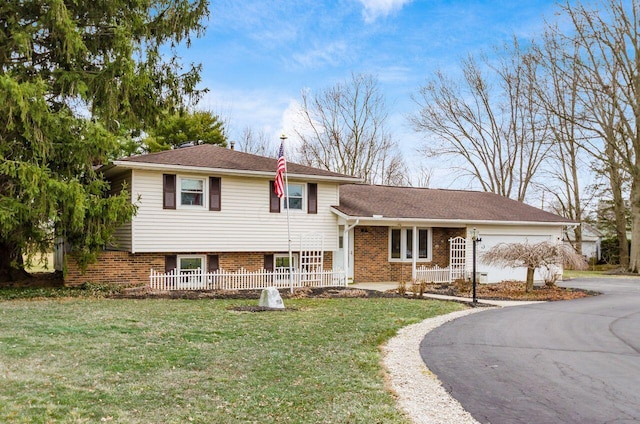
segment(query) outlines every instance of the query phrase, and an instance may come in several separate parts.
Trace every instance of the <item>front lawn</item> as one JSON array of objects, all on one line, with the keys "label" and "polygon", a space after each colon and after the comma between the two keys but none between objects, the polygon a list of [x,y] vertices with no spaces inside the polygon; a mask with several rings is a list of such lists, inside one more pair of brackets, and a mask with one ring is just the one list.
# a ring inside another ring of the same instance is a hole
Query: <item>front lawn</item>
[{"label": "front lawn", "polygon": [[168,423],[200,422],[205,423],[404,423],[409,422],[396,407],[393,396],[385,389],[379,347],[401,327],[462,308],[460,304],[406,299],[285,299],[286,311],[253,313],[233,311],[229,308],[256,304],[257,300],[175,300],[157,299],[135,300],[88,298],[0,301],[0,422],[23,423],[83,423],[87,422]]}]

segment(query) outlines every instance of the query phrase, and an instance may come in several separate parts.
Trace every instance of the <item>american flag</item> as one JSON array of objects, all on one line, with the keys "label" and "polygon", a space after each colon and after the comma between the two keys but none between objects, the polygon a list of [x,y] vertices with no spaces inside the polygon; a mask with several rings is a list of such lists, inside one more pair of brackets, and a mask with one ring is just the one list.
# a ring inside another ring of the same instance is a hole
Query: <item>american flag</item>
[{"label": "american flag", "polygon": [[286,166],[285,162],[283,141],[280,146],[278,156],[277,167],[275,181],[274,186],[275,192],[280,199],[285,195],[284,188],[284,183],[283,178]]}]

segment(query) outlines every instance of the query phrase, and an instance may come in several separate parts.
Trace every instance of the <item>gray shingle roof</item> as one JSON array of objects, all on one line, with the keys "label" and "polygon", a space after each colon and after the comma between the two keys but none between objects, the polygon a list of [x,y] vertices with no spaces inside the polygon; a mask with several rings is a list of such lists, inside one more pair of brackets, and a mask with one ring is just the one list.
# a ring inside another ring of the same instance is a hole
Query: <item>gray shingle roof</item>
[{"label": "gray shingle roof", "polygon": [[473,191],[433,189],[354,184],[340,186],[340,205],[333,208],[351,217],[371,217],[375,215],[381,215],[385,218],[440,220],[488,221],[515,222],[571,223],[573,221],[511,199],[492,193]]},{"label": "gray shingle roof", "polygon": [[[119,160],[118,162],[126,162],[156,164],[175,166],[184,166],[258,172],[270,172],[275,174],[277,159],[265,157],[233,150],[215,145],[204,144],[195,146],[164,151],[156,153],[130,157]],[[297,164],[287,161],[287,172],[291,175],[299,175],[353,179],[354,183],[360,179],[342,174]]]}]

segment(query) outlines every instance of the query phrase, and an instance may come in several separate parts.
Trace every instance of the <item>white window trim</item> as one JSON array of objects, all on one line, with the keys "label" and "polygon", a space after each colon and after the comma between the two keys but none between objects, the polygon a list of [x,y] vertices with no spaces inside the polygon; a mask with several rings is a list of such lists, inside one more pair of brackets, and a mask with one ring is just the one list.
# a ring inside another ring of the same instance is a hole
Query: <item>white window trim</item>
[{"label": "white window trim", "polygon": [[[274,269],[287,269],[289,268],[279,267],[276,266],[277,258],[289,258],[289,254],[287,253],[275,253],[274,256]],[[298,253],[292,253],[292,262],[293,262],[292,266],[293,270],[298,269],[299,261],[299,257]]]},{"label": "white window trim", "polygon": [[[194,209],[208,209],[208,178],[202,177],[178,176],[177,187],[177,208]],[[203,198],[202,205],[182,205],[182,180],[199,180],[203,182]]]},{"label": "white window trim", "polygon": [[[406,247],[407,231],[411,231],[415,228],[416,232],[413,238],[413,251],[418,251],[418,235],[420,230],[427,230],[428,234],[427,250],[428,250],[426,258],[415,258],[416,262],[426,263],[427,262],[432,262],[433,254],[433,249],[432,228],[428,227],[389,227],[388,234],[388,258],[389,262],[406,263],[411,263],[414,259],[406,257]],[[400,258],[392,258],[392,230],[400,230]]]},{"label": "white window trim", "polygon": [[[307,203],[307,188],[305,183],[289,182],[288,186],[297,185],[302,187],[301,205],[301,209],[290,209],[290,212],[295,213],[306,213]],[[285,186],[285,195],[281,199],[281,212],[286,212],[288,204],[286,204],[287,200],[286,194],[288,193]]]},{"label": "white window trim", "polygon": [[201,259],[201,266],[200,270],[201,272],[205,270],[206,270],[206,255],[177,255],[177,265],[176,263],[178,275],[182,273],[181,264],[181,259],[188,259],[197,258]]}]

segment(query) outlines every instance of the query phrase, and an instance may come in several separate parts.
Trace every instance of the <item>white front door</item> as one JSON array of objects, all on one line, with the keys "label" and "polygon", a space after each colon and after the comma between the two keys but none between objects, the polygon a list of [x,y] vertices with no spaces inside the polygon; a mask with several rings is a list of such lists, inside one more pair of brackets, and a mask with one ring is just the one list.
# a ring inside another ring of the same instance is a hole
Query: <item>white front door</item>
[{"label": "white front door", "polygon": [[[333,269],[348,270],[347,277],[348,281],[353,281],[354,246],[353,241],[354,235],[354,231],[352,228],[349,232],[347,237],[348,241],[345,239],[343,231],[344,226],[340,226],[339,235],[339,245],[338,250],[335,255],[333,259]],[[345,265],[345,244],[348,244],[348,260],[349,264],[347,268]]]}]

